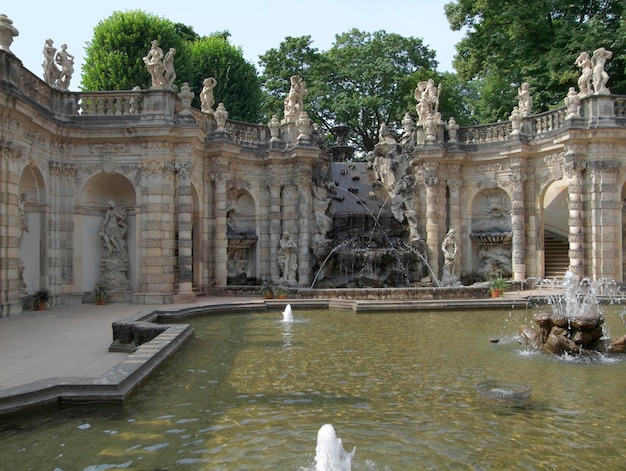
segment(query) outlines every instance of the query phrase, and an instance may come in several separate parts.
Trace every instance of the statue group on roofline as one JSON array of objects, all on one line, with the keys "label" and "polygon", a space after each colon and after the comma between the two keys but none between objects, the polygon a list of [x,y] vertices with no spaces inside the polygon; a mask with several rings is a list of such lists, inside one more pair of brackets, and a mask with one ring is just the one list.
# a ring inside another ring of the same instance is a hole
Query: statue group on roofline
[{"label": "statue group on roofline", "polygon": [[62,44],[60,52],[54,47],[52,39],[46,39],[43,50],[44,60],[42,66],[44,70],[44,81],[49,85],[62,90],[68,90],[74,70],[74,56],[67,51],[67,44]]},{"label": "statue group on roofline", "polygon": [[147,69],[151,76],[151,88],[173,89],[176,77],[174,66],[174,56],[176,49],[171,47],[165,55],[163,50],[159,45],[158,40],[154,39],[151,44],[151,48],[147,55],[142,59],[146,65]]}]

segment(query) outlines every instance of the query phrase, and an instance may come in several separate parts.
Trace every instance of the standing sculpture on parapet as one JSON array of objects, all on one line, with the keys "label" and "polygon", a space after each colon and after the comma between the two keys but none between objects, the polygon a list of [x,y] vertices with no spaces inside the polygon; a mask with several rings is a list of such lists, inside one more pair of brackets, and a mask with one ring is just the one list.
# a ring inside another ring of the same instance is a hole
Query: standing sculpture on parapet
[{"label": "standing sculpture on parapet", "polygon": [[176,48],[170,48],[168,52],[165,55],[163,62],[164,69],[163,84],[164,88],[172,89],[174,86],[174,82],[176,78],[176,73],[174,67],[174,55],[176,52]]},{"label": "standing sculpture on parapet", "polygon": [[55,57],[57,50],[53,45],[53,40],[48,38],[45,42],[43,50],[44,60],[42,66],[44,70],[43,75],[44,80],[48,85],[52,86],[56,86],[56,82],[60,74],[59,70],[55,64]]},{"label": "standing sculpture on parapet", "polygon": [[301,78],[295,75],[290,78],[291,86],[288,94],[284,101],[284,110],[285,122],[289,122],[296,123],[300,115],[304,108],[303,102],[307,95],[306,82]]},{"label": "standing sculpture on parapet", "polygon": [[579,55],[574,63],[577,67],[581,68],[581,74],[578,79],[579,93],[580,98],[583,98],[587,96],[591,93],[591,83],[592,71],[591,60],[588,53],[584,51],[579,54]]},{"label": "standing sculpture on parapet", "polygon": [[518,102],[518,110],[522,117],[530,116],[532,109],[533,101],[530,91],[529,82],[524,82],[518,90],[517,98]]},{"label": "standing sculpture on parapet", "polygon": [[207,113],[213,113],[213,107],[215,103],[214,93],[213,90],[217,84],[217,80],[213,77],[209,77],[204,79],[203,84],[203,88],[200,94],[201,106],[201,111]]},{"label": "standing sculpture on parapet", "polygon": [[57,88],[68,90],[69,86],[74,70],[74,56],[67,51],[67,45],[63,44],[61,47],[61,51],[57,52],[55,59],[56,63],[60,66],[60,70],[59,75],[57,81]]},{"label": "standing sculpture on parapet", "polygon": [[609,78],[608,73],[603,69],[605,68],[606,60],[612,58],[612,52],[605,49],[603,46],[594,51],[591,61],[592,67],[592,81],[595,94],[610,94],[609,90],[606,86]]},{"label": "standing sculpture on parapet", "polygon": [[160,88],[164,86],[164,76],[165,68],[163,62],[164,53],[160,47],[158,42],[156,39],[151,42],[151,48],[147,55],[143,59],[148,71],[151,75],[152,81],[151,88]]},{"label": "standing sculpture on parapet", "polygon": [[418,125],[425,125],[430,117],[432,119],[438,124],[441,120],[441,114],[438,112],[439,100],[442,88],[442,84],[436,87],[432,78],[427,81],[423,81],[419,82],[417,87],[414,92],[414,96],[418,103],[416,106],[416,110],[419,118],[418,121]]}]

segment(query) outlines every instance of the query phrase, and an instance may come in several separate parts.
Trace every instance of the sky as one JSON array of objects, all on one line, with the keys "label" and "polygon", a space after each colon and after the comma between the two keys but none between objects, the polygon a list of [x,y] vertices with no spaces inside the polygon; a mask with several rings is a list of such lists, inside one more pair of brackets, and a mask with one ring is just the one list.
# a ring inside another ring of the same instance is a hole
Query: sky
[{"label": "sky", "polygon": [[177,3],[171,0],[110,0],[87,2],[76,2],[46,3],[39,7],[26,0],[5,2],[0,11],[7,15],[19,32],[10,49],[30,71],[42,78],[43,47],[45,40],[51,38],[58,50],[63,43],[68,44],[68,52],[75,56],[75,71],[69,90],[78,91],[86,43],[92,39],[94,27],[116,11],[141,10],[169,20],[191,26],[198,35],[205,36],[217,31],[229,30],[231,44],[241,47],[244,57],[258,68],[258,56],[273,48],[278,48],[284,37],[310,35],[313,47],[321,51],[328,50],[334,42],[335,36],[355,28],[366,32],[383,31],[422,39],[425,45],[436,52],[436,59],[439,64],[438,70],[453,72],[452,62],[456,45],[461,39],[464,33],[451,31],[444,12],[444,5],[453,0],[395,0],[391,2],[368,0],[317,0],[313,2],[289,2],[285,0],[250,0],[226,1],[207,0],[194,7],[192,2]]}]

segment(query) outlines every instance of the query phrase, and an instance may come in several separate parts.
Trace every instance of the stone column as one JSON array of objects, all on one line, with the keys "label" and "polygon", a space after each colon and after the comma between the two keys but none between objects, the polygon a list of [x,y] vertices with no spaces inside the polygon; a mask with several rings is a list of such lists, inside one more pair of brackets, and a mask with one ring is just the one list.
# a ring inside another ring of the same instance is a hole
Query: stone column
[{"label": "stone column", "polygon": [[[459,278],[461,270],[461,263],[458,262],[466,256],[464,251],[465,245],[463,242],[466,236],[461,231],[461,226],[462,222],[461,215],[461,205],[460,190],[462,186],[462,180],[460,179],[452,178],[447,180],[447,184],[449,192],[449,228],[455,228],[457,232],[457,239],[458,251],[457,251],[455,267],[453,275]],[[447,169],[449,175],[454,175],[461,176],[461,169],[460,165],[449,165]]]},{"label": "stone column", "polygon": [[175,162],[175,168],[177,176],[177,191],[178,195],[177,204],[178,250],[178,292],[173,298],[173,302],[177,303],[190,302],[194,302],[196,297],[192,289],[193,281],[193,257],[192,253],[193,241],[192,235],[193,221],[193,204],[191,182],[191,174],[193,171],[193,165],[191,161],[185,160]]},{"label": "stone column", "polygon": [[[618,224],[620,220],[620,212],[621,204],[617,181],[618,162],[609,161],[597,161],[587,163],[591,188],[589,192],[590,202],[590,223],[591,227],[590,238],[591,245],[590,262],[593,272],[586,274],[597,280],[604,278],[621,279],[621,261],[618,256],[621,252],[618,247],[621,228]],[[607,148],[597,152],[589,152],[593,155],[611,155],[611,151]]]},{"label": "stone column", "polygon": [[426,244],[428,252],[428,261],[433,273],[439,274],[439,243],[439,232],[440,222],[438,202],[438,192],[439,180],[438,178],[439,164],[435,162],[424,162],[424,181],[426,185]]},{"label": "stone column", "polygon": [[569,179],[568,192],[568,206],[569,216],[568,220],[569,232],[568,238],[569,244],[569,254],[570,264],[569,268],[579,281],[584,277],[584,250],[583,245],[584,241],[583,226],[583,204],[582,197],[583,193],[582,176],[582,168],[576,163],[574,153],[570,150],[566,155],[566,161],[564,165],[564,170]]},{"label": "stone column", "polygon": [[214,216],[215,220],[214,243],[214,258],[215,262],[214,267],[215,287],[225,287],[227,284],[228,272],[227,266],[228,258],[228,248],[227,229],[226,212],[228,171],[228,164],[225,158],[216,158],[214,162],[212,177],[214,184]]},{"label": "stone column", "polygon": [[11,143],[6,141],[0,141],[0,184],[0,239],[3,243],[0,243],[0,317],[7,317],[20,314],[22,310],[19,294],[19,232],[19,211],[18,207],[19,189],[19,159],[22,154],[22,149],[13,147]]},{"label": "stone column", "polygon": [[297,165],[298,207],[299,236],[298,243],[298,270],[299,284],[308,286],[311,282],[311,252],[310,248],[311,242],[311,215],[313,214],[312,199],[312,172],[308,163],[302,162]]},{"label": "stone column", "polygon": [[[281,195],[282,183],[274,179],[269,185],[270,197],[270,277],[271,281],[277,281],[280,277],[280,271],[278,266],[277,255],[278,248],[281,235]],[[275,176],[275,169],[270,173]]]},{"label": "stone column", "polygon": [[526,267],[525,263],[526,243],[525,235],[526,231],[525,222],[525,196],[524,185],[527,178],[524,158],[516,157],[511,159],[511,180],[513,185],[512,196],[512,214],[511,218],[513,234],[512,235],[512,259],[513,281],[523,281],[526,277]]},{"label": "stone column", "polygon": [[175,194],[174,167],[170,161],[172,150],[170,143],[158,142],[144,143],[144,155],[140,164],[139,197],[138,201],[139,209],[137,216],[139,261],[139,290],[132,296],[136,304],[160,304],[171,303],[174,289],[174,269],[176,262],[174,255],[175,246],[174,205]]},{"label": "stone column", "polygon": [[[48,252],[47,261],[49,290],[53,293],[70,293],[75,290],[73,266],[74,260],[74,225],[73,216],[75,212],[74,206],[77,171],[74,164],[68,162],[66,158],[61,160],[53,160],[49,162],[50,187],[50,203],[48,217]],[[64,304],[69,301],[64,299],[58,301]],[[67,149],[63,148],[63,154]]]}]

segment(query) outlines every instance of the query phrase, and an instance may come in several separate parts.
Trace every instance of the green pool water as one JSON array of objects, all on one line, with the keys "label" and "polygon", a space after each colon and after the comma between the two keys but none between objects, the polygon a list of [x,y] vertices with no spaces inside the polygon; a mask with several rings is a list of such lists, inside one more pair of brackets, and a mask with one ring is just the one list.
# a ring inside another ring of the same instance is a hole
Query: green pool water
[{"label": "green pool water", "polygon": [[[121,407],[79,407],[0,420],[0,469],[21,470],[312,470],[317,433],[322,424],[331,423],[348,451],[357,446],[351,470],[466,469],[470,470],[623,469],[626,440],[624,429],[624,392],[626,388],[626,361],[620,356],[591,361],[552,357],[529,351],[516,341],[517,326],[531,321],[533,310],[356,314],[350,311],[293,309],[293,323],[282,322],[282,311],[204,317],[191,319],[197,335]],[[530,399],[520,404],[489,400],[477,393],[477,383],[489,380],[521,383],[532,387]],[[626,332],[618,307],[610,307],[605,314],[610,335],[617,338]]]}]

